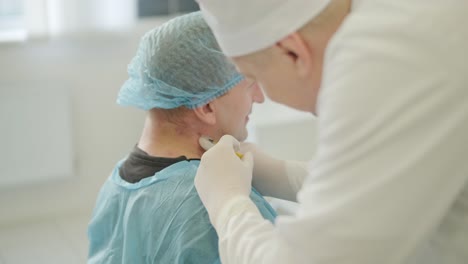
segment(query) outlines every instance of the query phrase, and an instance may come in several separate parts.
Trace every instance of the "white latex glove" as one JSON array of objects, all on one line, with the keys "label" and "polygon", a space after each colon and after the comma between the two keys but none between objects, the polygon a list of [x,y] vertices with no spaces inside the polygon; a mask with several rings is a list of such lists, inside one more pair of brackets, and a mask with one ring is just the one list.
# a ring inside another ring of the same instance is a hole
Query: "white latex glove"
[{"label": "white latex glove", "polygon": [[291,201],[297,201],[297,192],[301,189],[304,179],[308,174],[308,167],[306,162],[287,160],[282,160],[274,158],[263,152],[254,143],[243,142],[245,143],[240,143],[240,153],[251,152],[254,158],[253,179],[253,186],[263,195]]},{"label": "white latex glove", "polygon": [[[296,202],[297,192],[301,189],[303,181],[308,174],[308,169],[307,162],[288,160],[282,160],[274,158],[263,152],[254,143],[242,142],[240,145],[240,153],[251,152],[254,158],[253,177],[252,185],[263,195]],[[207,150],[213,147],[215,144],[212,140],[206,137],[201,137],[199,141],[201,147]]]},{"label": "white latex glove", "polygon": [[216,229],[221,228],[226,222],[232,212],[229,209],[229,204],[240,199],[249,199],[249,195],[251,191],[251,187],[253,163],[253,158],[250,152],[245,153],[241,160],[234,152],[239,149],[239,142],[233,137],[229,135],[224,135],[217,144],[213,146],[203,154],[195,179],[195,186],[202,202],[207,210],[210,217],[210,220]]}]

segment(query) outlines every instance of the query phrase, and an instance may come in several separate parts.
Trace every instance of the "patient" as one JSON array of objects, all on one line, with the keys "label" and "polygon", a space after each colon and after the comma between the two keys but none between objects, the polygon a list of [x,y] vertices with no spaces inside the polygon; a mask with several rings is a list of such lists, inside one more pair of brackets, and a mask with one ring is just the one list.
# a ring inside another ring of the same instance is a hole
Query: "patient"
[{"label": "patient", "polygon": [[[247,136],[246,126],[253,103],[262,103],[264,99],[263,93],[254,82],[246,80],[221,53],[214,37],[200,14],[196,12],[176,18],[149,32],[142,38],[137,53],[128,68],[129,78],[121,89],[117,100],[119,104],[136,107],[147,111],[147,116],[141,137],[131,153],[118,163],[101,189],[88,230],[90,245],[88,263],[219,263],[217,235],[199,198],[193,183],[203,150],[198,143],[199,136],[206,135],[217,141],[223,134],[231,134],[242,142]],[[252,188],[251,197],[265,218],[273,222],[276,213],[257,191]]]}]

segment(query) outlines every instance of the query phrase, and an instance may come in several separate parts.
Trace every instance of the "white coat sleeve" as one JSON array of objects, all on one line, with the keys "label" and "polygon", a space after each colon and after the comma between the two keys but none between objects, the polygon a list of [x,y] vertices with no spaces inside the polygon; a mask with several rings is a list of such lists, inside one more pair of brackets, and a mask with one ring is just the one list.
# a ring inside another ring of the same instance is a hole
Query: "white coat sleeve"
[{"label": "white coat sleeve", "polygon": [[239,199],[225,208],[226,222],[217,229],[222,263],[247,263],[380,264],[404,263],[434,232],[468,182],[468,73],[464,64],[468,31],[459,20],[467,20],[464,12],[468,7],[466,1],[405,1],[401,0],[383,1],[362,1],[360,6],[355,8],[330,44],[327,54],[323,82],[318,109],[319,143],[312,169],[299,192],[299,210],[295,216],[279,216],[274,225],[263,219],[249,199]]}]

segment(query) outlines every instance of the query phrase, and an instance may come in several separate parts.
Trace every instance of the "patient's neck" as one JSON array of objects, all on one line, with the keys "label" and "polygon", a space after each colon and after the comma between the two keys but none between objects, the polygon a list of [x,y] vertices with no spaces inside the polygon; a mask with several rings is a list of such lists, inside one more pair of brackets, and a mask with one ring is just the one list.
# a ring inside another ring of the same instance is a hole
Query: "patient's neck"
[{"label": "patient's neck", "polygon": [[152,156],[173,158],[183,156],[185,156],[189,159],[199,159],[205,151],[199,146],[198,139],[202,134],[197,123],[181,125],[183,124],[169,122],[157,115],[149,114],[146,119],[141,137],[138,143],[138,147],[147,153]]}]

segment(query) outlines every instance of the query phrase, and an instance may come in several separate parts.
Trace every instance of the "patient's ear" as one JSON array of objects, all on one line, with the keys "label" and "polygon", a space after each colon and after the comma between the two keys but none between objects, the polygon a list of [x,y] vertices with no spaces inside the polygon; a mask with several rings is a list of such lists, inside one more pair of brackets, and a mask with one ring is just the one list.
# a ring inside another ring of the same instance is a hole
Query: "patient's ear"
[{"label": "patient's ear", "polygon": [[204,105],[197,108],[193,110],[196,116],[204,123],[208,125],[215,125],[216,123],[215,104],[212,102],[209,103]]}]

